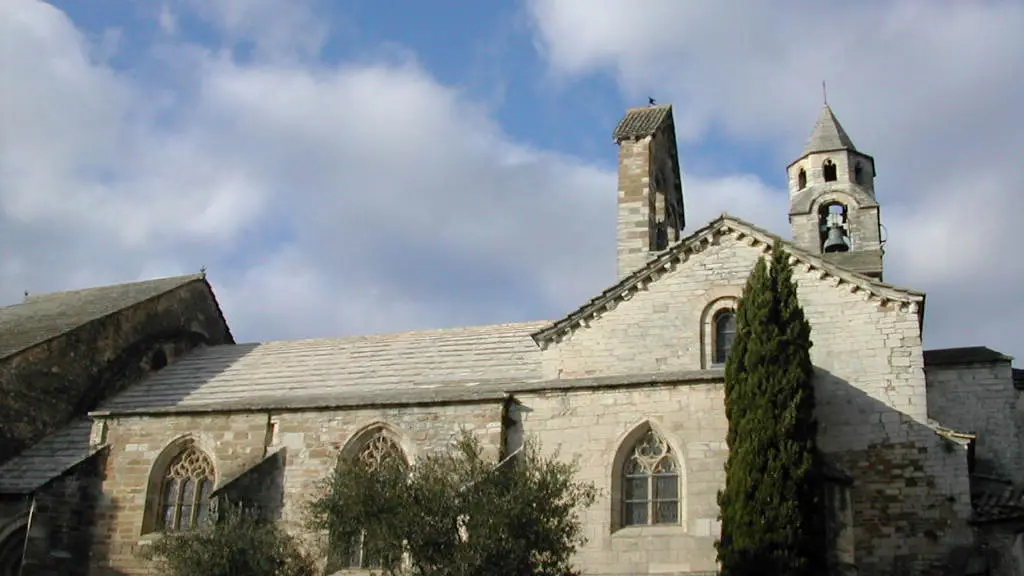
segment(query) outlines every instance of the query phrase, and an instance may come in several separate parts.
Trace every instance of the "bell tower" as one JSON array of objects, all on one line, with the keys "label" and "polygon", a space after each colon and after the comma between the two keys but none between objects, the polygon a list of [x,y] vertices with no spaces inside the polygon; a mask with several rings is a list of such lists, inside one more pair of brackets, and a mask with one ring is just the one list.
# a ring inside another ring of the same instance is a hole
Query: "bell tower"
[{"label": "bell tower", "polygon": [[857,150],[827,103],[822,110],[801,156],[787,167],[790,202],[789,216],[795,245],[853,271],[880,279],[883,274],[883,244],[881,236],[880,209],[875,197],[874,180],[876,175],[874,158]]},{"label": "bell tower", "polygon": [[618,188],[618,278],[622,279],[643,265],[656,254],[680,239],[685,223],[681,177],[671,105],[654,105],[652,100],[651,106],[630,108],[615,130],[614,138],[619,147]]}]

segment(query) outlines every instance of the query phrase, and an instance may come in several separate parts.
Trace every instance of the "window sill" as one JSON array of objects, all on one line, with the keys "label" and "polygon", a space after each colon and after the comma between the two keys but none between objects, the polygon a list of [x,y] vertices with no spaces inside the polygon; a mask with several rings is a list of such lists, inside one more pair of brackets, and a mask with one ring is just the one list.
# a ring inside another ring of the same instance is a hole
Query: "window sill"
[{"label": "window sill", "polygon": [[150,532],[152,533],[143,534],[137,543],[140,546],[148,546],[163,538],[165,534],[162,532]]},{"label": "window sill", "polygon": [[624,538],[665,535],[675,535],[687,533],[683,525],[679,524],[661,524],[657,525],[641,525],[629,526],[616,529],[612,534],[612,538]]}]

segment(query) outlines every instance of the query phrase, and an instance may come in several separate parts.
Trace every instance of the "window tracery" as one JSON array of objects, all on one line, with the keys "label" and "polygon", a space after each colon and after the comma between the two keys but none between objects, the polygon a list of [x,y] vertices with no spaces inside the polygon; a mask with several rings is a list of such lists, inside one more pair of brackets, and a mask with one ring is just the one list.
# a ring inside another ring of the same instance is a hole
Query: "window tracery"
[{"label": "window tracery", "polygon": [[214,470],[210,458],[195,446],[189,446],[175,457],[168,466],[161,486],[160,515],[160,529],[167,531],[184,531],[193,529],[207,520],[210,506],[210,497],[214,483]]},{"label": "window tracery", "polygon": [[637,441],[622,468],[622,526],[629,526],[654,524],[676,524],[680,522],[680,471],[679,464],[667,442],[651,429]]},{"label": "window tracery", "polygon": [[[397,465],[404,469],[408,465],[398,441],[382,431],[377,431],[361,445],[356,453],[356,459],[370,470],[375,471],[386,465]],[[381,559],[370,556],[365,553],[365,543],[366,533],[362,532],[356,536],[346,550],[344,546],[329,562],[334,568],[380,569],[382,564]]]}]

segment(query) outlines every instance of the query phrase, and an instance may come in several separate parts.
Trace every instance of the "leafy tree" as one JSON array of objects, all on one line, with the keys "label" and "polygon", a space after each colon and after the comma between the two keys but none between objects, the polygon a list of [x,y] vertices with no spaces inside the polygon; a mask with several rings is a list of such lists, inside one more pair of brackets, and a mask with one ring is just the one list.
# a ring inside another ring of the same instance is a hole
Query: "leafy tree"
[{"label": "leafy tree", "polygon": [[257,515],[238,506],[223,507],[220,521],[207,523],[193,531],[167,534],[145,549],[142,556],[156,561],[161,573],[171,576],[311,576],[316,573],[315,562],[303,553],[296,540],[273,522],[261,519]]},{"label": "leafy tree", "polygon": [[[561,463],[556,456],[543,457],[534,444],[528,443],[515,457],[497,465],[485,456],[478,441],[466,432],[451,451],[429,455],[408,468],[400,463],[385,462],[374,470],[355,457],[343,457],[308,508],[310,528],[331,533],[329,554],[342,557],[350,552],[352,543],[362,541],[364,556],[386,574],[411,574],[425,576],[566,576],[578,574],[571,566],[572,555],[585,541],[578,512],[594,503],[596,491],[592,484],[575,481],[576,463]],[[403,563],[403,551],[408,561]]]},{"label": "leafy tree", "polygon": [[725,406],[729,424],[727,438],[729,454],[726,466],[726,487],[718,496],[722,523],[721,536],[716,545],[724,576],[807,576],[826,573],[826,543],[819,455],[816,441],[817,425],[814,415],[813,367],[810,357],[810,326],[799,303],[788,255],[778,242],[774,248],[770,269],[761,258],[749,278],[737,309],[737,334],[726,365]]}]

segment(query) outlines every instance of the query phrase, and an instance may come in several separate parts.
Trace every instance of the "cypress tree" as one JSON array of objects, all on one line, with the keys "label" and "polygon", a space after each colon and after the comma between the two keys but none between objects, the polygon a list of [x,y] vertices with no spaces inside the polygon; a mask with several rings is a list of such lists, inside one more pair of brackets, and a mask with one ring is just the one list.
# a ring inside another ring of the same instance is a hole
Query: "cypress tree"
[{"label": "cypress tree", "polygon": [[823,501],[814,412],[813,366],[810,359],[810,327],[799,304],[788,253],[776,242],[770,268],[764,259],[759,259],[748,280],[737,308],[737,334],[726,365],[725,406],[728,421],[726,477],[725,489],[718,493],[722,534],[716,545],[723,576],[815,576],[826,573],[826,546]]}]

